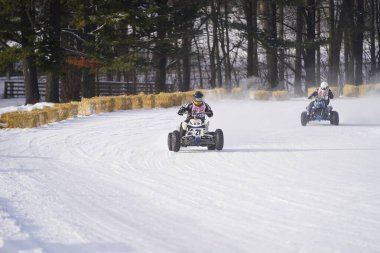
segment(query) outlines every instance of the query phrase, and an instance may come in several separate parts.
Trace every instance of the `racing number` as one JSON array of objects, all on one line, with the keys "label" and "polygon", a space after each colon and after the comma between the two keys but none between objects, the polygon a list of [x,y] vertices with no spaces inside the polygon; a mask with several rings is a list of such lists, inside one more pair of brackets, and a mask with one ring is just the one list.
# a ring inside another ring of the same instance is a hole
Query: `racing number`
[{"label": "racing number", "polygon": [[195,131],[195,135],[198,136],[202,135],[201,134],[201,130],[200,129],[196,129]]}]

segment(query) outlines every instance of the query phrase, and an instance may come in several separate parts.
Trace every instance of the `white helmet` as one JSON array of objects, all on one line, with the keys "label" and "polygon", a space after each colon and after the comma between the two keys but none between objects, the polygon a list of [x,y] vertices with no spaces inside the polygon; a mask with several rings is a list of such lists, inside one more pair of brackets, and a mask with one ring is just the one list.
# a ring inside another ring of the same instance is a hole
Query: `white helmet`
[{"label": "white helmet", "polygon": [[323,90],[326,90],[328,87],[328,83],[327,82],[323,82],[320,84],[320,88]]}]

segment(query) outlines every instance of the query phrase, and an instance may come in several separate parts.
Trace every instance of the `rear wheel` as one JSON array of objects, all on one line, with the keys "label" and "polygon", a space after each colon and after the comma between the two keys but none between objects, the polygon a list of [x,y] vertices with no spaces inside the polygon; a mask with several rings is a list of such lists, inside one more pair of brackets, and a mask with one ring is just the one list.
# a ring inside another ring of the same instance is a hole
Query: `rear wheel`
[{"label": "rear wheel", "polygon": [[302,112],[301,115],[301,124],[302,126],[306,126],[306,125],[308,121],[308,117],[307,112]]},{"label": "rear wheel", "polygon": [[332,111],[330,117],[330,124],[335,125],[339,125],[339,116],[338,112],[334,111]]},{"label": "rear wheel", "polygon": [[169,151],[170,151],[174,150],[172,148],[172,133],[169,133],[168,135],[167,142]]},{"label": "rear wheel", "polygon": [[178,130],[174,130],[176,131],[173,131],[171,139],[172,141],[171,143],[172,147],[172,151],[177,152],[180,150],[180,134]]},{"label": "rear wheel", "polygon": [[223,131],[220,129],[216,129],[214,139],[215,137],[215,148],[218,150],[222,150],[224,145],[224,138]]}]

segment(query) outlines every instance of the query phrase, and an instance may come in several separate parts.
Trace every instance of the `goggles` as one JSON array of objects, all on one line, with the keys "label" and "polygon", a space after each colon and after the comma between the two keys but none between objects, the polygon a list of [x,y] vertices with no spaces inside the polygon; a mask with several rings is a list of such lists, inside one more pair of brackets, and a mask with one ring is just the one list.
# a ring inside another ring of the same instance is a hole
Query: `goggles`
[{"label": "goggles", "polygon": [[199,99],[195,99],[194,97],[193,103],[194,105],[199,106],[203,104],[203,100],[198,98]]}]

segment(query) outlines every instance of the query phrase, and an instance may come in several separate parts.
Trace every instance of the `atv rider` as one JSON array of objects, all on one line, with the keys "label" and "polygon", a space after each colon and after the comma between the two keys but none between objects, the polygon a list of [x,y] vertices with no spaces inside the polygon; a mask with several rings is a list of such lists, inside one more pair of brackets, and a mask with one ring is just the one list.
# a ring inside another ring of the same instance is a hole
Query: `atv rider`
[{"label": "atv rider", "polygon": [[181,137],[185,134],[187,127],[187,125],[191,119],[195,118],[201,119],[203,123],[205,119],[205,116],[211,117],[213,116],[213,112],[211,108],[207,103],[203,101],[203,93],[200,91],[196,91],[193,95],[193,99],[192,103],[190,103],[182,105],[177,114],[182,116],[186,111],[187,113],[187,117],[184,122],[181,123],[180,132]]},{"label": "atv rider", "polygon": [[[309,99],[316,97],[316,100],[319,100],[324,102],[324,107],[327,107],[328,103],[329,105],[330,99],[334,99],[334,95],[330,89],[329,90],[328,84],[327,82],[323,82],[319,85],[321,86],[313,92],[308,98]],[[314,101],[312,101],[307,108],[307,114],[310,115],[312,109],[314,104]]]}]

